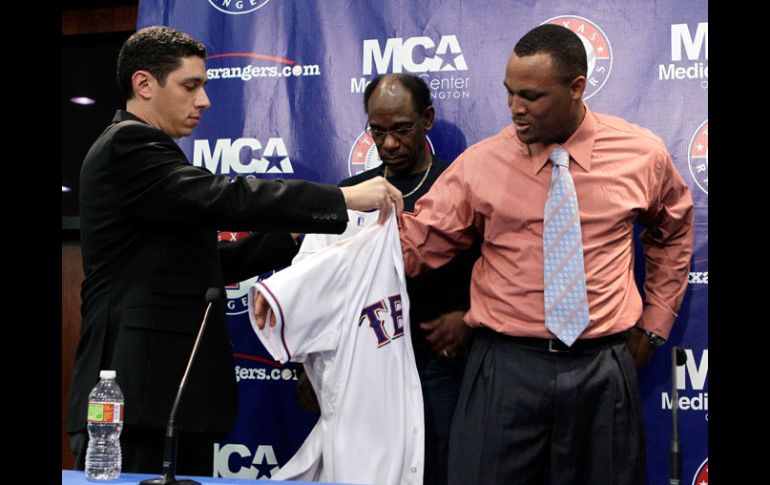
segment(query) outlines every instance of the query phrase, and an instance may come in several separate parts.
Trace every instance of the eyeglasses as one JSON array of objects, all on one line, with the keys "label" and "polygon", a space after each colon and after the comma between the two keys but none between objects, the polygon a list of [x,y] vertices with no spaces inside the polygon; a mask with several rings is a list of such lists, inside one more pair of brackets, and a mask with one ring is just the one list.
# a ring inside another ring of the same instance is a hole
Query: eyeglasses
[{"label": "eyeglasses", "polygon": [[414,130],[417,124],[416,120],[411,126],[399,128],[394,130],[383,130],[372,128],[371,126],[367,126],[366,131],[368,133],[376,140],[384,140],[388,134],[399,140],[406,136]]}]

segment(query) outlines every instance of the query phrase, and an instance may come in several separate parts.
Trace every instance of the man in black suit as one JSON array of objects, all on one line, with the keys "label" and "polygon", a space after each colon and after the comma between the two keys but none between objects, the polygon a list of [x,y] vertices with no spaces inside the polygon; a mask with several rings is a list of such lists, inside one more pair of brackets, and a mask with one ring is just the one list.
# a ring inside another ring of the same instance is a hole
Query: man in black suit
[{"label": "man in black suit", "polygon": [[[402,210],[401,193],[382,178],[347,188],[301,181],[268,181],[215,175],[202,168],[192,166],[173,139],[190,135],[210,103],[206,93],[205,47],[186,34],[167,27],[150,27],[136,32],[125,43],[118,58],[118,82],[126,100],[126,111],[118,110],[111,125],[97,139],[86,156],[81,173],[81,239],[85,277],[81,291],[82,330],[72,379],[67,425],[79,469],[83,469],[87,444],[86,417],[88,393],[98,380],[99,369],[114,369],[125,397],[124,427],[121,437],[124,472],[155,473],[161,470],[165,426],[203,315],[205,290],[244,279],[289,263],[297,248],[289,232],[341,233],[347,225],[346,208],[357,210],[379,208],[385,221],[393,204],[398,211]],[[179,437],[177,473],[212,476],[213,442],[224,437],[235,420],[237,394],[223,302],[215,301],[177,416]],[[233,243],[217,243],[217,231],[263,231]]]}]

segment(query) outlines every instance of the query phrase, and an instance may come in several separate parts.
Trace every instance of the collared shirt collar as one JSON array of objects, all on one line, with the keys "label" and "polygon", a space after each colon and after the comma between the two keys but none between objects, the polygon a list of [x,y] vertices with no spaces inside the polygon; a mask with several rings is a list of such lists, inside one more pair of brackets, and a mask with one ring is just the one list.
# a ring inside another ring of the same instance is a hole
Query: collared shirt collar
[{"label": "collared shirt collar", "polygon": [[147,124],[145,121],[133,114],[125,110],[118,109],[115,114],[112,120],[113,123],[118,123],[124,121],[138,121]]},{"label": "collared shirt collar", "polygon": [[[585,110],[585,115],[583,120],[580,124],[577,129],[562,146],[566,149],[572,159],[586,172],[590,172],[591,164],[591,154],[596,134],[597,122],[595,116],[584,103]],[[537,143],[538,144],[523,145],[525,153],[528,151],[532,163],[531,172],[534,176],[544,167],[548,160],[550,154],[556,144],[551,144],[545,145]]]}]

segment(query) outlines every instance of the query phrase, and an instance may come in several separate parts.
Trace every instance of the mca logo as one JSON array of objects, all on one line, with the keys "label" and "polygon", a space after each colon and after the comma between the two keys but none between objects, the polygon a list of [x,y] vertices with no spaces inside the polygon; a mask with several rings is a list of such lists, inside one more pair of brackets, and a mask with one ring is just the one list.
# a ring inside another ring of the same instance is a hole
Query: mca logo
[{"label": "mca logo", "polygon": [[[382,164],[381,158],[380,158],[374,141],[371,135],[364,130],[356,139],[350,151],[348,162],[348,172],[351,177],[362,172],[376,167]],[[426,151],[435,154],[435,150],[429,137],[426,136]]]},{"label": "mca logo", "polygon": [[236,15],[249,13],[257,10],[267,4],[271,0],[208,0],[209,3],[216,9],[226,14]]},{"label": "mca logo", "polygon": [[263,145],[257,138],[244,138],[234,139],[224,138],[215,140],[213,148],[209,139],[196,139],[193,143],[193,166],[204,167],[213,173],[240,175],[267,174],[294,174],[293,168],[285,142],[282,137],[272,137]]},{"label": "mca logo", "polygon": [[568,15],[555,17],[545,21],[543,24],[554,24],[570,29],[578,35],[586,50],[588,64],[586,89],[584,95],[584,99],[588,99],[600,91],[609,77],[612,65],[613,56],[611,47],[607,36],[596,24],[589,20],[581,17]]},{"label": "mca logo", "polygon": [[[470,98],[469,86],[471,77],[466,75],[469,69],[457,35],[450,34],[437,37],[422,36],[389,38],[383,42],[378,39],[367,39],[363,41],[362,72],[364,76],[380,75],[391,72],[396,73],[406,72],[415,74],[424,80],[430,89],[432,99],[455,99]],[[351,82],[351,93],[363,93],[370,80],[365,77],[352,77]]]},{"label": "mca logo", "polygon": [[708,485],[708,458],[706,458],[694,475],[692,485]]},{"label": "mca logo", "polygon": [[691,175],[699,188],[708,196],[708,119],[706,119],[695,132],[690,142],[688,153],[688,163]]},{"label": "mca logo", "polygon": [[672,24],[670,31],[671,46],[670,63],[658,65],[658,79],[668,81],[693,80],[700,80],[700,86],[704,89],[708,89],[708,22],[699,22],[694,29],[687,24]]},{"label": "mca logo", "polygon": [[248,479],[252,480],[259,479],[268,479],[280,469],[276,455],[272,446],[268,445],[258,445],[253,454],[250,448],[243,444],[232,443],[224,444],[214,443],[214,477]]},{"label": "mca logo", "polygon": [[[704,419],[708,420],[708,390],[707,386],[709,353],[708,348],[701,350],[700,359],[696,358],[696,349],[685,348],[686,360],[684,365],[676,366],[676,377],[678,396],[677,406],[680,412],[703,412]],[[661,410],[671,410],[673,406],[673,396],[667,392],[661,392]]]},{"label": "mca logo", "polygon": [[405,38],[390,38],[386,40],[384,47],[379,39],[367,39],[363,41],[363,75],[382,74],[389,72],[399,73],[403,72],[418,73],[454,71],[464,71],[468,69],[457,35],[443,35],[437,45],[432,38],[426,36]]}]

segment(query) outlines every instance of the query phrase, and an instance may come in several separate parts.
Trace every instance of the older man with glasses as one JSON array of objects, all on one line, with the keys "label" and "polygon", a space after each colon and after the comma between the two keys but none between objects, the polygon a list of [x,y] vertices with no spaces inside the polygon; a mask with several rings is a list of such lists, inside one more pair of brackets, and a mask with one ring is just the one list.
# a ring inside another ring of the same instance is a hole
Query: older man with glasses
[{"label": "older man with glasses", "polygon": [[[426,431],[424,484],[446,484],[449,430],[466,361],[466,352],[472,337],[471,329],[462,320],[470,304],[469,287],[472,267],[479,254],[479,246],[474,246],[444,266],[414,278],[407,278],[407,287],[412,305],[410,315],[412,338],[418,371],[421,379],[425,409]],[[402,192],[405,210],[412,211],[417,200],[427,192],[449,163],[432,154],[425,136],[433,126],[435,115],[427,85],[417,76],[405,74],[389,74],[374,79],[367,87],[364,94],[364,108],[368,116],[368,131],[373,139],[383,164],[342,181],[339,186],[349,186],[381,175]]]}]

